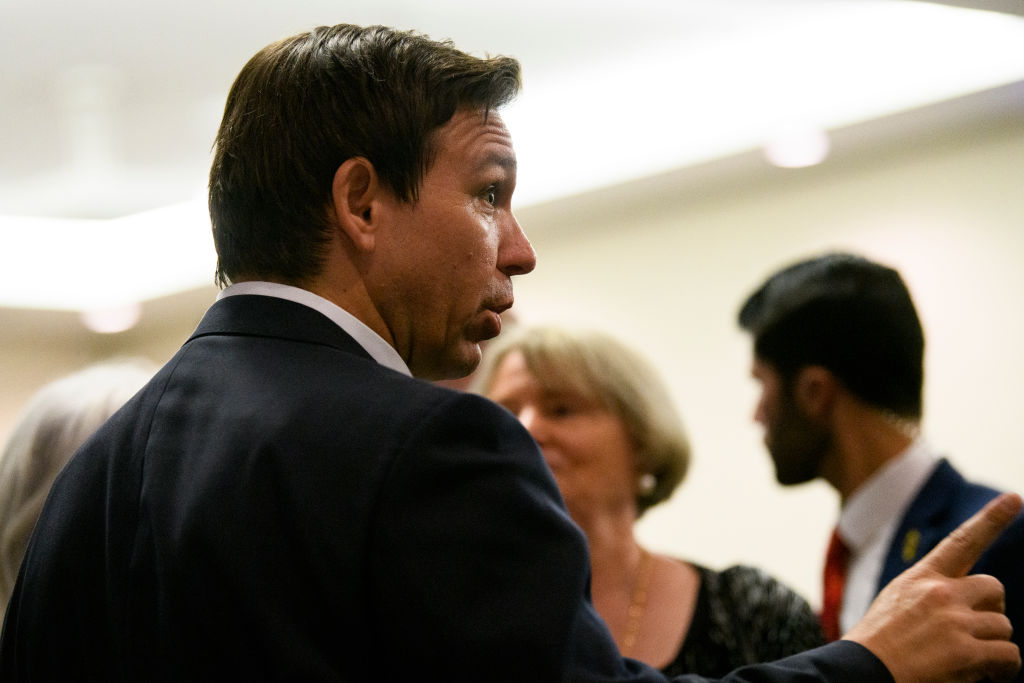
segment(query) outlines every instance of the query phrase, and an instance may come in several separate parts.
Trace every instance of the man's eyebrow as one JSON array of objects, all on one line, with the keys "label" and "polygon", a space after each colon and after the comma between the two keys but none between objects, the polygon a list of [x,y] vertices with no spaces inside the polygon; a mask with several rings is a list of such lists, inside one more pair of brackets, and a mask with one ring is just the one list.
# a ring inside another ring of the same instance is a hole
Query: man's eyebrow
[{"label": "man's eyebrow", "polygon": [[494,152],[487,154],[480,158],[474,166],[474,171],[481,171],[491,166],[498,166],[511,173],[515,173],[517,169],[517,159],[514,155],[503,153]]}]

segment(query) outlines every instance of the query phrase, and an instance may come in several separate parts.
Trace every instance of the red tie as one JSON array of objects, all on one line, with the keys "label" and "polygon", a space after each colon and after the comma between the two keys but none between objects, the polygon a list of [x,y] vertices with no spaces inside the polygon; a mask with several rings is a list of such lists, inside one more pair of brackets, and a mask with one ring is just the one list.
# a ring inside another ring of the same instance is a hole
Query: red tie
[{"label": "red tie", "polygon": [[823,580],[823,596],[822,611],[820,616],[821,622],[826,638],[830,641],[838,640],[841,635],[839,624],[839,617],[850,551],[839,535],[837,528],[833,532],[827,552]]}]

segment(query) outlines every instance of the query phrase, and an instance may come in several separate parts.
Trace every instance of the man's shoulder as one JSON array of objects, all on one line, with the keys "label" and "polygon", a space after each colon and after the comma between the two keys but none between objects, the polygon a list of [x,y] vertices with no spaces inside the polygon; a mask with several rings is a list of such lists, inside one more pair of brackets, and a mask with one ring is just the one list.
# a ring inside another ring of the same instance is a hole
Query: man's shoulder
[{"label": "man's shoulder", "polygon": [[[1000,494],[1000,490],[986,484],[967,479],[947,460],[943,459],[930,479],[918,494],[908,516],[912,516],[914,507],[933,505],[943,511],[941,529],[943,535],[949,533]],[[986,567],[1000,564],[1008,557],[1024,559],[1024,513],[1021,513],[984,554],[975,571],[987,571]]]},{"label": "man's shoulder", "polygon": [[933,507],[944,512],[942,516],[952,527],[958,525],[967,519],[1001,493],[998,489],[966,478],[946,459],[942,459],[924,485],[915,497],[908,511],[908,515],[913,515],[917,509]]},{"label": "man's shoulder", "polygon": [[994,575],[1005,583],[1012,581],[1016,583],[1024,583],[1024,572],[1020,571],[1021,564],[1024,560],[1024,513],[1020,513],[985,552],[973,570],[974,573],[985,573]]},{"label": "man's shoulder", "polygon": [[946,459],[941,459],[909,503],[896,525],[887,553],[879,583],[880,587],[918,560],[940,542],[943,538],[1000,493],[995,489],[969,481]]}]

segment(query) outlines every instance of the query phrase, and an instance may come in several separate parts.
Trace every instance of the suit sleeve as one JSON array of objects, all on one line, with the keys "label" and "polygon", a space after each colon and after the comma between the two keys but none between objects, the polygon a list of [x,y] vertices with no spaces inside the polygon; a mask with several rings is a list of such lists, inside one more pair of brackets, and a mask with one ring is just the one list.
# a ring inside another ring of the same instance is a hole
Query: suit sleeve
[{"label": "suit sleeve", "polygon": [[[619,656],[614,641],[589,601],[589,562],[584,536],[568,517],[554,481],[531,437],[509,413],[478,396],[444,393],[445,399],[420,415],[414,424],[390,427],[408,430],[381,491],[370,547],[371,602],[378,606],[368,626],[383,639],[385,679],[411,676],[450,681],[665,681],[658,671]],[[841,642],[770,664],[748,667],[721,680],[737,683],[748,681],[891,681],[885,667],[868,651],[855,643]],[[680,683],[706,680],[687,676]]]}]

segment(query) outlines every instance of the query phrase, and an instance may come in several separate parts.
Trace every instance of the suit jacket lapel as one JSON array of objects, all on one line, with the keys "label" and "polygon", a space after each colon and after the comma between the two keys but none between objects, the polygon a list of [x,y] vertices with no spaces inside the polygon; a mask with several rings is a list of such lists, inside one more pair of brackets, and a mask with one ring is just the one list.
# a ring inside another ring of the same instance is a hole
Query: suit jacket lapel
[{"label": "suit jacket lapel", "polygon": [[878,592],[898,574],[913,564],[945,537],[951,529],[950,512],[950,502],[956,498],[958,491],[966,485],[964,478],[943,458],[936,469],[915,497],[897,528],[887,553],[877,588]]},{"label": "suit jacket lapel", "polygon": [[885,559],[877,590],[881,590],[886,584],[932,549],[947,535],[999,493],[994,489],[966,481],[946,459],[942,459],[934,472],[914,499],[897,529]]}]

